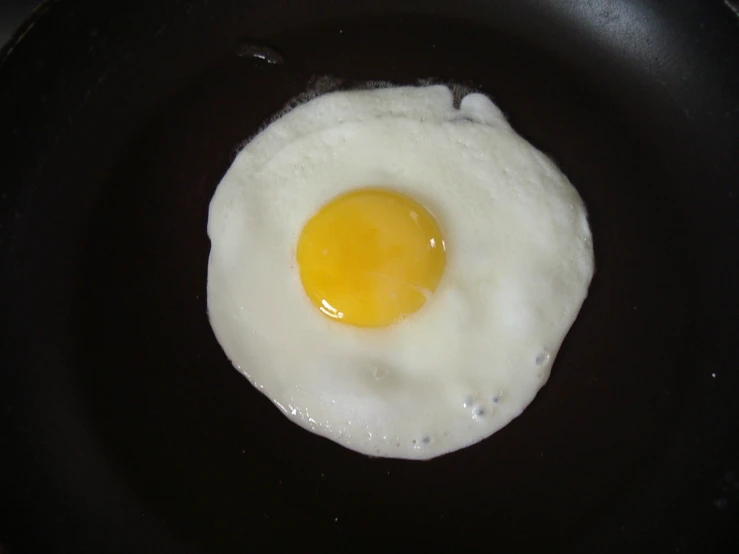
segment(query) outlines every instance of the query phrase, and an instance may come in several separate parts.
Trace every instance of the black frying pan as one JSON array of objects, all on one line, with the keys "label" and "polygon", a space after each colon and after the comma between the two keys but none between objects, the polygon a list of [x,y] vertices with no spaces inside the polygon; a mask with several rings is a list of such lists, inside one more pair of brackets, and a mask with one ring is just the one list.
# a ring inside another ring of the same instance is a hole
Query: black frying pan
[{"label": "black frying pan", "polygon": [[[0,535],[11,553],[225,553],[284,548],[360,551],[393,547],[506,552],[739,552],[739,349],[737,273],[739,255],[739,22],[732,2],[631,0],[300,1],[133,1],[65,0],[43,4],[0,56],[1,293],[4,325],[0,360]],[[589,209],[598,268],[588,298],[557,359],[550,381],[523,415],[487,441],[426,463],[367,458],[297,428],[230,366],[208,326],[205,299],[208,201],[241,141],[321,74],[342,77],[346,84],[373,79],[415,84],[418,78],[462,82],[490,94],[522,134],[555,159],[581,193]],[[285,63],[268,64],[243,43],[252,40],[278,49]]]}]

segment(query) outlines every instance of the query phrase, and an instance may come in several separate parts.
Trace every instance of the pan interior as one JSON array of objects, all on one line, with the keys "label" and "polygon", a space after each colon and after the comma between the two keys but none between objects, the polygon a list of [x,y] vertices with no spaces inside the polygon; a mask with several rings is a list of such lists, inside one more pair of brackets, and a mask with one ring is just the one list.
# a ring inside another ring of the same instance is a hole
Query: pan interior
[{"label": "pan interior", "polygon": [[[291,542],[297,529],[317,534],[326,545],[382,544],[385,536],[403,544],[460,546],[486,535],[492,548],[520,550],[569,546],[575,551],[620,551],[634,541],[690,551],[719,544],[739,500],[732,480],[725,492],[716,483],[737,468],[722,462],[737,423],[725,388],[738,381],[728,362],[727,308],[737,305],[724,274],[733,262],[728,231],[737,212],[726,188],[732,169],[723,125],[713,134],[708,106],[683,114],[697,102],[668,61],[654,61],[635,27],[636,42],[615,44],[609,32],[592,33],[591,23],[550,6],[551,28],[523,2],[519,11],[470,6],[459,13],[349,16],[334,6],[335,17],[256,27],[268,15],[257,10],[252,22],[241,8],[192,3],[173,14],[153,7],[132,32],[88,6],[76,16],[59,3],[3,68],[2,93],[15,102],[9,120],[22,139],[1,139],[14,160],[6,169],[13,236],[3,243],[3,280],[12,322],[7,357],[16,371],[4,378],[0,400],[15,411],[7,424],[9,444],[20,458],[1,462],[17,479],[5,485],[21,510],[3,514],[3,530],[12,542],[34,551],[147,550],[216,553]],[[288,102],[309,88],[353,87],[368,81],[416,84],[457,82],[490,95],[524,137],[553,158],[581,194],[589,210],[596,255],[596,273],[588,297],[557,358],[551,379],[523,415],[483,443],[424,464],[363,457],[295,427],[232,368],[213,336],[206,316],[207,212],[209,199],[240,145]],[[55,54],[49,44],[56,35],[51,22],[71,24],[70,42]],[[642,24],[653,24],[654,40],[667,40],[659,13],[649,11]],[[32,485],[50,491],[40,507],[25,490]],[[704,97],[718,111],[728,100],[706,87]],[[44,53],[44,67],[21,62]],[[75,57],[91,45],[89,59]]]}]

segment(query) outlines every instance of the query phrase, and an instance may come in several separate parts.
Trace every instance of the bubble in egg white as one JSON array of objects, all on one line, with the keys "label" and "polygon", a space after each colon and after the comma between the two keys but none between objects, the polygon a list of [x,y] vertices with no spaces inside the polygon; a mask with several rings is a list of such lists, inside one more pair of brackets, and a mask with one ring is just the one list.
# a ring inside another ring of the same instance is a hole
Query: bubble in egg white
[{"label": "bubble in egg white", "polygon": [[[371,455],[424,460],[480,442],[519,415],[546,382],[558,350],[585,299],[594,268],[593,249],[585,208],[576,190],[549,159],[518,135],[509,125],[500,109],[486,96],[471,89],[440,86],[388,87],[385,83],[367,90],[335,91],[340,82],[326,77],[292,102],[242,148],[216,190],[210,206],[208,228],[211,247],[208,269],[208,311],[214,334],[233,364],[294,423],[356,451]],[[402,321],[381,329],[359,329],[323,317],[304,294],[295,260],[295,244],[304,224],[323,204],[343,193],[365,186],[383,186],[411,196],[432,212],[443,230],[447,247],[447,265],[441,281],[422,309]]]}]

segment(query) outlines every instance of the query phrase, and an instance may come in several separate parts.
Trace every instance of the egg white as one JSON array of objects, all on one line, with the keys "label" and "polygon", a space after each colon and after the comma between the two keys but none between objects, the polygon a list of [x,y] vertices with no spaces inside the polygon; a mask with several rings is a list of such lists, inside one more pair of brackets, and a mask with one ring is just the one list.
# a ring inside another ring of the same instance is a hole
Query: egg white
[{"label": "egg white", "polygon": [[[371,455],[423,460],[473,444],[491,435],[520,414],[547,380],[557,351],[584,302],[594,269],[592,241],[584,205],[578,193],[556,166],[512,129],[498,108],[484,94],[468,94],[455,109],[451,92],[445,85],[328,93],[298,107],[273,122],[243,148],[219,184],[210,205],[208,228],[211,246],[208,270],[208,311],[214,333],[233,365],[297,424],[353,450]],[[399,323],[380,329],[359,329],[326,318],[311,304],[302,287],[294,253],[302,227],[325,203],[344,192],[367,186],[389,187],[409,195],[426,206],[439,221],[447,244],[447,268],[436,291],[422,309]]]}]

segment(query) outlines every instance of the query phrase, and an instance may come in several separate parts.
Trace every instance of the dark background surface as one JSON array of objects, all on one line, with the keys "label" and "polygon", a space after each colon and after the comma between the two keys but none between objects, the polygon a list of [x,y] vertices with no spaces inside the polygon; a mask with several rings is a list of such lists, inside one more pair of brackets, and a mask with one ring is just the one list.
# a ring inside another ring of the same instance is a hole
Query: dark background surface
[{"label": "dark background surface", "polygon": [[5,44],[20,25],[31,13],[34,8],[39,4],[39,0],[5,0],[0,3],[0,46]]},{"label": "dark background surface", "polygon": [[[26,18],[29,17],[34,8],[38,5],[39,0],[5,0],[0,3],[0,48],[7,42]],[[7,554],[10,552],[2,545],[2,537],[0,537],[0,554]],[[0,502],[4,502],[1,498]]]},{"label": "dark background surface", "polygon": [[[413,4],[423,15],[382,15],[393,3],[375,2],[358,21],[348,3],[326,2],[325,14],[301,3],[141,1],[107,6],[72,0],[52,6],[0,73],[0,115],[11,133],[3,135],[2,255],[7,256],[0,282],[12,321],[3,350],[5,372],[0,374],[1,440],[0,485],[8,501],[0,505],[0,532],[20,554],[54,552],[230,552],[316,540],[326,548],[386,545],[391,536],[405,546],[472,547],[488,537],[491,549],[514,551],[625,552],[736,552],[739,473],[736,346],[738,342],[736,278],[737,194],[737,22],[724,2],[521,3]],[[486,442],[425,464],[364,458],[295,427],[231,368],[213,337],[204,312],[207,202],[240,142],[320,74],[411,83],[418,75],[465,82],[493,95],[516,129],[555,159],[581,192],[590,211],[598,269],[588,298],[558,357],[551,380],[523,415]],[[286,62],[273,67],[236,55],[246,38],[277,46]]]},{"label": "dark background surface", "polygon": [[[0,49],[7,42],[26,18],[29,17],[34,8],[39,4],[39,0],[5,0],[0,3]],[[0,537],[0,554],[9,552],[2,544],[2,537]]]}]

